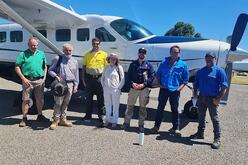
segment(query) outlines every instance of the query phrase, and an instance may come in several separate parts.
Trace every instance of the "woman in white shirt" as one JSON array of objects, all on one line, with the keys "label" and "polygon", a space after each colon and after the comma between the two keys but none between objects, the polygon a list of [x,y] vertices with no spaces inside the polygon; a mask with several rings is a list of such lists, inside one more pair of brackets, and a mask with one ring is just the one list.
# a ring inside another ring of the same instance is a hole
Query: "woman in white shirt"
[{"label": "woman in white shirt", "polygon": [[[109,64],[104,69],[101,78],[101,83],[103,87],[104,95],[104,100],[106,111],[105,126],[107,127],[111,123],[112,123],[112,127],[116,127],[118,122],[119,112],[120,99],[121,89],[123,86],[125,82],[123,67],[117,63],[119,62],[117,54],[111,53],[107,60]],[[112,122],[110,121],[112,109],[113,107],[113,111]]]}]

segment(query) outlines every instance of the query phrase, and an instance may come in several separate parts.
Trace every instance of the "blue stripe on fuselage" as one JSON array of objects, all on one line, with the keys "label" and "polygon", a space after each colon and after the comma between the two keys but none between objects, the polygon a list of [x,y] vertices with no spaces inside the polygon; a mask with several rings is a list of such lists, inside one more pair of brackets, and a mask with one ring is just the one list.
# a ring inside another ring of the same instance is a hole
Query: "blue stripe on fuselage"
[{"label": "blue stripe on fuselage", "polygon": [[207,40],[209,39],[199,38],[189,37],[173,36],[156,36],[154,37],[149,39],[136,43],[137,44],[155,44],[168,43],[172,43],[187,42],[191,42],[200,41]]}]

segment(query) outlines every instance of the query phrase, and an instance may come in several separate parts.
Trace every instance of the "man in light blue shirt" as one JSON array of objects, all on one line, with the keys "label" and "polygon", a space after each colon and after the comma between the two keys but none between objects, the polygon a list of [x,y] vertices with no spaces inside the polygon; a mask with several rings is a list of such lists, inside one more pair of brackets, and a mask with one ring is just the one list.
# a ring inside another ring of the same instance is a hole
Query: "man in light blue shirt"
[{"label": "man in light blue shirt", "polygon": [[159,101],[155,120],[155,124],[153,128],[151,129],[151,133],[157,133],[162,122],[164,109],[168,99],[170,103],[171,107],[172,115],[172,121],[173,127],[169,131],[175,135],[180,137],[181,135],[179,128],[179,113],[178,108],[179,102],[180,92],[188,82],[189,78],[189,74],[188,67],[185,62],[181,60],[179,56],[180,52],[180,47],[175,45],[170,48],[170,57],[166,57],[165,59],[160,65],[158,69],[156,74],[160,84],[160,88],[158,100]]},{"label": "man in light blue shirt", "polygon": [[208,52],[205,57],[206,62],[206,66],[201,69],[197,72],[194,84],[194,97],[197,97],[199,92],[198,102],[199,124],[197,133],[194,134],[189,137],[192,139],[204,139],[205,121],[206,113],[207,109],[209,109],[209,113],[213,124],[214,140],[213,144],[210,146],[214,149],[218,149],[220,146],[220,136],[221,132],[220,127],[220,123],[218,115],[218,107],[221,99],[224,95],[228,86],[227,77],[225,71],[221,68],[215,65],[216,56],[214,52]]},{"label": "man in light blue shirt", "polygon": [[52,64],[50,68],[49,69],[48,73],[58,81],[62,81],[61,80],[65,81],[68,87],[68,92],[64,94],[66,95],[60,96],[54,96],[54,102],[55,102],[54,106],[53,121],[51,125],[50,124],[50,129],[52,130],[56,129],[58,125],[69,127],[72,127],[72,123],[66,119],[66,116],[67,110],[72,94],[77,92],[79,81],[79,71],[78,64],[77,60],[72,57],[73,46],[67,43],[63,45],[63,49],[64,55],[63,53],[62,57],[56,56],[52,62]]}]

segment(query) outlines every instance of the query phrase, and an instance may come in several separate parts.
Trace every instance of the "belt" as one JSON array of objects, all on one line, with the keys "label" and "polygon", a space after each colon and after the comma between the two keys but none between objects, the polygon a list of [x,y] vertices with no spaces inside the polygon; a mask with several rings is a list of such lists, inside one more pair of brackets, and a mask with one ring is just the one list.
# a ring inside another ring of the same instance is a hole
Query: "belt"
[{"label": "belt", "polygon": [[43,79],[44,77],[45,76],[38,77],[26,76],[24,77],[31,81],[40,80],[38,79]]},{"label": "belt", "polygon": [[93,78],[97,78],[101,77],[102,74],[96,75],[87,74],[89,77]]}]

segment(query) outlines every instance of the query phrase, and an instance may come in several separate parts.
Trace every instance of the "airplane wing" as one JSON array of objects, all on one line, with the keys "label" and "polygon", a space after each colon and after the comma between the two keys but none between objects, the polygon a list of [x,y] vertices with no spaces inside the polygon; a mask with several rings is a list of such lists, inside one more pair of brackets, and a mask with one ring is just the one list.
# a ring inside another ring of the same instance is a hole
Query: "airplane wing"
[{"label": "airplane wing", "polygon": [[[3,1],[8,5],[17,13],[28,22],[33,26],[36,28],[72,28],[76,26],[78,26],[86,22],[86,18],[53,2],[50,0],[1,0]],[[10,18],[1,10],[0,11],[0,17],[1,17],[8,19]]]}]

